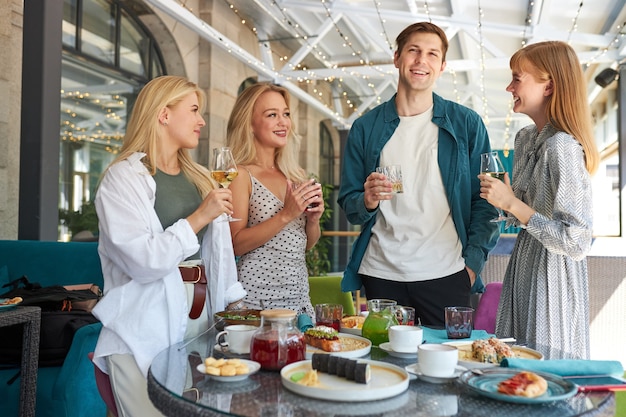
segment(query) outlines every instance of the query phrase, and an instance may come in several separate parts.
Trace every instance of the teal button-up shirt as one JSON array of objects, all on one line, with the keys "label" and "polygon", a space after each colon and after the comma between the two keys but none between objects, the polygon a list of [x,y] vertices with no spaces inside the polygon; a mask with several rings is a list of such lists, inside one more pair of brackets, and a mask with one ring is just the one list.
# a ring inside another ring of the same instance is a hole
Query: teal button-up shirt
[{"label": "teal button-up shirt", "polygon": [[[473,110],[433,94],[434,105],[432,122],[439,127],[438,146],[438,163],[455,227],[463,248],[462,255],[467,266],[478,275],[471,292],[484,292],[484,287],[480,275],[489,252],[495,245],[499,237],[498,224],[489,221],[498,215],[493,206],[479,196],[480,186],[477,176],[480,170],[480,154],[491,151],[487,130],[479,115]],[[368,211],[364,203],[364,183],[366,178],[379,164],[381,151],[398,126],[400,121],[395,104],[395,95],[387,102],[382,104],[356,120],[350,130],[343,156],[338,202],[350,222],[362,226],[360,235],[354,243],[350,260],[346,268],[342,282],[342,291],[359,290],[361,286],[358,270],[369,241],[378,210]]]}]

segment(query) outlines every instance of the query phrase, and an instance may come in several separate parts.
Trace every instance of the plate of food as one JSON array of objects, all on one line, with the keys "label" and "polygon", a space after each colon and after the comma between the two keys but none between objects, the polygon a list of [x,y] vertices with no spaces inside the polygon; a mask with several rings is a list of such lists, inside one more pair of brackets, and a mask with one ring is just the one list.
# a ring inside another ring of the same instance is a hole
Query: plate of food
[{"label": "plate of food", "polygon": [[325,326],[316,326],[308,329],[304,333],[304,337],[306,344],[306,358],[311,359],[313,353],[332,353],[338,356],[349,358],[357,358],[369,354],[372,346],[371,341],[363,337],[350,334],[340,333],[332,328]]},{"label": "plate of food", "polygon": [[260,326],[260,314],[261,310],[251,309],[244,309],[240,310],[228,310],[219,312],[214,314],[214,319],[216,323],[216,328],[221,331],[225,325],[230,325],[243,324],[256,326]]},{"label": "plate of food", "polygon": [[460,382],[469,389],[481,395],[494,399],[507,402],[529,404],[533,404],[563,400],[574,396],[579,389],[575,384],[556,375],[539,372],[524,371],[502,368],[487,369],[464,372],[459,378]]},{"label": "plate of food", "polygon": [[340,332],[345,333],[361,336],[362,334],[361,329],[362,331],[362,326],[364,322],[365,318],[364,316],[358,316],[354,315],[352,316],[347,316],[343,318],[340,323]]},{"label": "plate of food", "polygon": [[373,401],[393,397],[407,390],[409,383],[409,374],[403,369],[395,365],[379,361],[356,359],[341,357],[334,354],[315,353],[312,360],[301,361],[288,365],[281,370],[281,378],[283,386],[288,390],[307,397],[333,401],[352,402]]},{"label": "plate of food", "polygon": [[243,380],[247,378],[258,371],[261,367],[260,363],[254,361],[243,359],[225,359],[223,358],[217,359],[213,357],[208,357],[202,363],[198,365],[196,369],[203,374],[205,374],[212,379],[224,382],[234,382]]},{"label": "plate of food", "polygon": [[13,309],[18,305],[24,300],[20,297],[14,297],[12,298],[0,298],[0,309]]},{"label": "plate of food", "polygon": [[459,360],[458,364],[469,369],[482,368],[487,368],[499,366],[500,362],[505,358],[517,358],[543,360],[543,355],[539,352],[527,347],[514,345],[510,346],[496,338],[493,337],[488,339],[483,339],[471,341],[445,342],[444,344],[452,345],[457,347],[459,351]]}]

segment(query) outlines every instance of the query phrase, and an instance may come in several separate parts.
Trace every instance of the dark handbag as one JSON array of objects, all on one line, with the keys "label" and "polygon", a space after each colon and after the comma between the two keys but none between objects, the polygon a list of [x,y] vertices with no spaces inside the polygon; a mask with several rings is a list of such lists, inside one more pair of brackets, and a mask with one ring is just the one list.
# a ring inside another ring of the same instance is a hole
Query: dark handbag
[{"label": "dark handbag", "polygon": [[[93,286],[88,289],[81,289],[71,290],[59,285],[42,287],[39,283],[31,283],[25,275],[2,286],[2,288],[12,288],[7,292],[0,294],[0,298],[7,298],[22,297],[21,306],[37,306],[41,307],[42,311],[70,311],[75,308],[89,311],[100,297],[99,288]],[[92,303],[84,303],[87,301],[95,301]]]},{"label": "dark handbag", "polygon": [[[58,366],[62,365],[71,346],[75,332],[80,328],[86,325],[98,322],[97,318],[91,314],[90,310],[99,299],[99,295],[91,289],[83,289],[73,290],[60,286],[51,286],[43,287],[39,284],[29,282],[26,276],[2,286],[11,288],[7,293],[0,294],[0,298],[7,298],[20,297],[24,300],[18,305],[27,306],[37,306],[42,308],[40,329],[39,360],[39,366]],[[0,328],[0,365],[18,366],[21,360],[23,325],[14,325]]]}]

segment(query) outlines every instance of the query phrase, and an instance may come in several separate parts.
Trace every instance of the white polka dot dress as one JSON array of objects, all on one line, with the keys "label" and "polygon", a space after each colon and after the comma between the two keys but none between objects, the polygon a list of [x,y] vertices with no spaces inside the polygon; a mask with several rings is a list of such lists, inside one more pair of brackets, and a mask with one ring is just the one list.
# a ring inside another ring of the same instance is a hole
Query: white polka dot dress
[{"label": "white polka dot dress", "polygon": [[[307,238],[305,230],[306,218],[304,213],[284,227],[277,235],[261,246],[241,256],[237,264],[239,280],[247,292],[245,300],[246,306],[250,308],[288,308],[300,313],[305,311],[310,317],[314,317],[314,311],[310,302],[308,280],[308,272],[306,267],[305,254]],[[283,207],[283,202],[271,192],[257,179],[250,175],[252,183],[252,190],[249,207],[248,226],[251,227],[269,219],[278,213]]]}]

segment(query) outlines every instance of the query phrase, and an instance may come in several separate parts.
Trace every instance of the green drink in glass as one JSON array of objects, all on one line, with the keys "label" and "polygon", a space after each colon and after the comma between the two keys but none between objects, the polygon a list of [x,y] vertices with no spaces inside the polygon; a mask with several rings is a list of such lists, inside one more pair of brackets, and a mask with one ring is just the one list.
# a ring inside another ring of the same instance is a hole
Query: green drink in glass
[{"label": "green drink in glass", "polygon": [[362,327],[362,336],[370,340],[373,346],[378,346],[381,344],[389,341],[388,332],[389,327],[399,324],[398,323],[395,312],[397,303],[393,300],[383,299],[375,299],[367,301],[369,313]]}]

